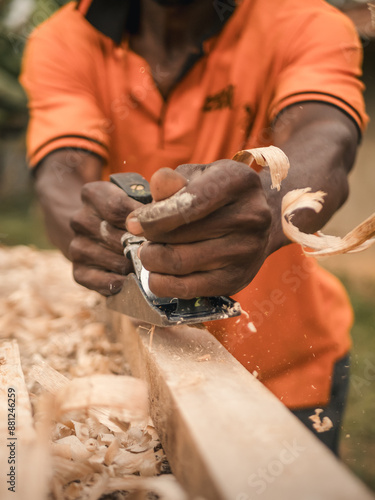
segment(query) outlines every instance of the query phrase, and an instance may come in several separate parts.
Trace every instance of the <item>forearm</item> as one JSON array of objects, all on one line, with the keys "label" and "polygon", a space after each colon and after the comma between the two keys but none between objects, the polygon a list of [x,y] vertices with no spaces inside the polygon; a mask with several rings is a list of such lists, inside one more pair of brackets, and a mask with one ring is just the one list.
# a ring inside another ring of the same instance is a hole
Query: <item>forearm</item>
[{"label": "forearm", "polygon": [[289,159],[291,167],[287,177],[282,183],[281,191],[270,190],[270,179],[269,172],[263,171],[260,175],[272,214],[272,223],[268,250],[269,254],[290,242],[283,233],[281,226],[281,200],[286,193],[294,189],[309,187],[314,191],[321,190],[327,194],[324,199],[323,209],[318,214],[309,209],[297,211],[292,222],[303,231],[307,233],[312,233],[322,228],[346,200],[348,195],[348,185],[347,176],[354,162],[358,138],[358,132],[353,122],[340,111],[328,106],[313,103],[309,105],[302,105],[285,112],[275,124],[274,144],[285,152]]},{"label": "forearm", "polygon": [[69,259],[69,246],[74,234],[70,226],[70,222],[74,213],[82,207],[81,196],[82,187],[86,183],[100,179],[100,174],[102,163],[98,157],[79,151],[64,150],[53,153],[47,157],[39,167],[36,176],[35,187],[44,215],[46,227],[50,239]]}]

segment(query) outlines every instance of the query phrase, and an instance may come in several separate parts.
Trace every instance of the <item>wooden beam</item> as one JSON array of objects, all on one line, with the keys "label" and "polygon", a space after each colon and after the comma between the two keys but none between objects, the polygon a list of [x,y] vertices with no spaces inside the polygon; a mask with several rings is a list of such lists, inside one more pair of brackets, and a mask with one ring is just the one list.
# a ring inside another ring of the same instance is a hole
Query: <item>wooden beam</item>
[{"label": "wooden beam", "polygon": [[112,313],[112,324],[124,349],[134,375],[145,379],[149,385],[151,414],[174,473],[192,498],[202,497],[208,500],[253,500],[259,497],[263,500],[288,499],[318,500],[375,499],[370,491],[323,446],[287,409],[280,401],[276,398],[238,362],[233,358],[208,331],[185,326],[155,329],[151,348],[149,334],[144,328],[136,330],[128,318],[117,313]]},{"label": "wooden beam", "polygon": [[[11,342],[5,342],[0,345],[0,496],[1,500],[44,500],[47,495],[47,484],[48,478],[47,469],[46,445],[40,441],[34,429],[30,401],[21,366],[18,346],[15,340]],[[13,415],[15,415],[15,428],[13,428]]]}]

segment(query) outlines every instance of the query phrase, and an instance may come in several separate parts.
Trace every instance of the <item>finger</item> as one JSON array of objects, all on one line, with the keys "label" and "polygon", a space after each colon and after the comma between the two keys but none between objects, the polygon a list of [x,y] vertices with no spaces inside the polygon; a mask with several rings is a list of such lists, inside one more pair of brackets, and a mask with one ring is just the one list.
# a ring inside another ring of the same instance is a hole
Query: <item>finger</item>
[{"label": "finger", "polygon": [[153,199],[155,202],[163,200],[171,196],[186,186],[188,182],[186,178],[181,174],[169,168],[161,168],[152,175],[150,182],[150,189]]},{"label": "finger", "polygon": [[125,220],[130,213],[139,207],[143,205],[129,197],[121,188],[109,182],[101,181],[88,183],[83,186],[81,193],[83,203],[92,207],[102,220],[106,220],[112,225],[121,229],[125,229]]},{"label": "finger", "polygon": [[77,236],[72,241],[69,248],[70,259],[75,263],[80,263],[89,266],[123,275],[128,274],[132,269],[131,262],[124,255],[120,255],[84,236]]},{"label": "finger", "polygon": [[161,243],[179,244],[190,243],[220,238],[236,232],[245,236],[250,233],[268,231],[271,221],[271,215],[267,201],[263,190],[254,190],[254,192],[249,196],[219,209],[202,219],[192,223],[180,226],[172,231],[166,232],[159,231],[159,227],[156,223],[148,226],[144,233],[147,239],[154,242]]},{"label": "finger", "polygon": [[73,265],[73,275],[76,282],[89,289],[94,290],[105,296],[113,295],[119,292],[122,288],[125,277],[114,273],[108,272],[79,263]]},{"label": "finger", "polygon": [[261,190],[259,175],[243,164],[227,160],[218,162],[199,176],[194,177],[187,186],[169,198],[156,203],[147,205],[132,212],[128,218],[127,223],[128,228],[133,219],[140,224],[144,232],[148,230],[155,232],[169,232],[182,225],[187,224],[203,218],[222,207],[235,202],[240,194],[256,189]]},{"label": "finger", "polygon": [[186,179],[190,181],[193,177],[199,176],[208,168],[210,168],[212,164],[182,164],[177,167],[175,171],[176,171],[183,175]]},{"label": "finger", "polygon": [[101,241],[109,248],[113,251],[119,254],[123,255],[124,249],[122,242],[122,238],[124,234],[124,230],[118,229],[110,224],[110,223],[104,220],[100,222],[100,231]]},{"label": "finger", "polygon": [[85,205],[81,209],[74,214],[71,221],[71,227],[76,234],[85,236],[101,242],[114,251],[119,254],[123,254],[123,247],[121,243],[121,238],[124,233],[124,231],[113,226],[108,222],[101,219],[98,215],[93,212],[91,208]]},{"label": "finger", "polygon": [[226,268],[217,270],[191,274],[186,276],[174,276],[155,273],[150,273],[149,278],[149,288],[154,294],[160,297],[175,297],[183,299],[190,299],[201,296],[207,297],[221,295],[232,295],[245,287],[249,281],[236,279],[231,274],[231,270]]},{"label": "finger", "polygon": [[[154,173],[150,181],[150,190],[154,201],[157,202],[170,197],[187,185],[187,180],[184,176],[169,168],[163,168]],[[138,220],[131,217],[127,219],[126,224],[127,230],[133,234],[138,235],[143,235],[143,228]]]},{"label": "finger", "polygon": [[240,262],[248,259],[250,246],[248,241],[241,236],[232,236],[183,245],[164,245],[147,242],[143,244],[140,250],[140,258],[144,267],[149,271],[155,273],[179,276],[190,274],[197,272],[216,270],[228,266],[228,263],[233,262],[240,266]]}]

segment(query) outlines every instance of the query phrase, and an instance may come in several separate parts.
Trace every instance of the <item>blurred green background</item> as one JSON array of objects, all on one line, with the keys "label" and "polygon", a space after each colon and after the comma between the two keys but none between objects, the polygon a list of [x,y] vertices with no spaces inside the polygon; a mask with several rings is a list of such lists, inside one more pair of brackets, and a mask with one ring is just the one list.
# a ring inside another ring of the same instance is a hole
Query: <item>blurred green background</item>
[{"label": "blurred green background", "polygon": [[[26,98],[17,80],[25,41],[34,27],[47,18],[66,1],[52,0],[0,0],[0,244],[9,246],[21,244],[34,245],[40,248],[51,248],[43,228],[42,216],[33,193],[32,182],[25,163],[25,131],[27,124]],[[352,375],[349,401],[342,436],[341,451],[344,462],[375,491],[375,265],[375,250],[362,254],[332,258],[321,263],[340,277],[346,286],[351,297],[356,316],[353,332]],[[362,144],[356,167],[351,177],[351,195],[347,204],[329,224],[325,232],[342,235],[364,219],[374,211],[375,201],[375,125],[371,123]],[[334,0],[334,4],[346,11],[356,23],[362,38],[364,49],[364,79],[367,89],[365,96],[370,117],[375,118],[375,50],[374,33],[368,11],[363,2],[342,0]]]}]

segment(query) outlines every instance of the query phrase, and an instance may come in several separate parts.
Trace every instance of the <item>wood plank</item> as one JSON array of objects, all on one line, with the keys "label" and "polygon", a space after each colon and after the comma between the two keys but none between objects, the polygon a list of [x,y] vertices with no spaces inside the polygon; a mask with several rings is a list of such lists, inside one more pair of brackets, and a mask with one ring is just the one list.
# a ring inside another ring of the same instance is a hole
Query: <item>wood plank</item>
[{"label": "wood plank", "polygon": [[[47,468],[46,446],[39,440],[34,428],[30,402],[21,366],[19,351],[17,341],[3,342],[0,346],[0,496],[1,500],[15,499],[20,500],[42,500],[46,498],[48,477]],[[12,399],[15,389],[15,406],[16,424],[13,436],[12,426],[8,427],[8,388]],[[15,473],[15,482],[14,491],[8,489],[13,487],[13,483],[8,483],[12,478],[7,475]],[[16,468],[11,471],[10,467]],[[15,457],[15,464],[12,462]]]},{"label": "wood plank", "polygon": [[151,414],[174,473],[192,498],[199,496],[209,500],[253,500],[260,495],[263,500],[287,499],[322,500],[375,499],[372,493],[321,444],[273,395],[224,349],[218,341],[206,331],[185,326],[170,328],[156,328],[151,349],[149,335],[146,330],[134,327],[128,318],[117,313],[111,313],[113,327],[122,343],[133,373],[149,382]]}]

